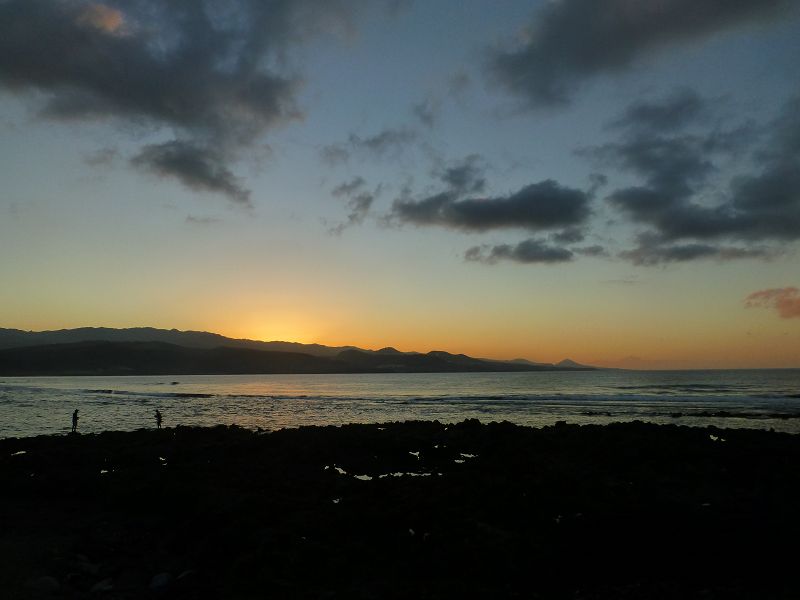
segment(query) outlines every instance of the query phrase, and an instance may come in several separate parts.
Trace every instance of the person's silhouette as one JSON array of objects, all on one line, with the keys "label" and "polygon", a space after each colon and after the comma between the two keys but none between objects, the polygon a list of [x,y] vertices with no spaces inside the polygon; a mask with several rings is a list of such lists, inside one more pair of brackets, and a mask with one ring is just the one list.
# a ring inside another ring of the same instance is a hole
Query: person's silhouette
[{"label": "person's silhouette", "polygon": [[78,409],[75,409],[72,415],[72,433],[76,433],[79,418],[78,415]]},{"label": "person's silhouette", "polygon": [[157,428],[161,429],[162,419],[162,415],[158,409],[156,409],[155,412],[155,416],[157,427]]}]

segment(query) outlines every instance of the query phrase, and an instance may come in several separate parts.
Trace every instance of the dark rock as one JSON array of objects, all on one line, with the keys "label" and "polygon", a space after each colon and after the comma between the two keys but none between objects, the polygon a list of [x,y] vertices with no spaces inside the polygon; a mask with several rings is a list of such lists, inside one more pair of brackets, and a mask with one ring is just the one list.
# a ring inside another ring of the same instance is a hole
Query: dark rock
[{"label": "dark rock", "polygon": [[45,595],[50,594],[54,594],[60,590],[61,586],[58,580],[51,576],[43,576],[30,580],[27,585],[28,589],[36,593]]},{"label": "dark rock", "polygon": [[[75,438],[59,436],[0,441],[0,458],[25,447],[28,454],[0,461],[2,531],[0,565],[14,565],[0,574],[19,573],[3,588],[3,598],[26,598],[34,592],[23,583],[50,572],[62,598],[88,598],[96,586],[110,582],[113,600],[167,596],[181,599],[282,597],[301,598],[572,598],[603,599],[796,598],[793,555],[783,549],[800,539],[800,476],[800,437],[774,432],[633,423],[587,426],[566,424],[538,429],[472,420],[452,425],[422,421],[334,427],[306,427],[260,434],[236,427],[177,427],[168,431],[109,432]],[[114,465],[115,477],[97,477],[104,465]],[[169,457],[169,470],[161,467],[157,457]],[[709,442],[709,434],[726,440],[725,444]]]},{"label": "dark rock", "polygon": [[90,590],[91,593],[99,593],[111,591],[113,590],[113,580],[110,578],[106,578],[94,584]]},{"label": "dark rock", "polygon": [[150,581],[149,586],[151,590],[156,591],[161,591],[169,587],[173,583],[174,579],[171,574],[166,572],[162,572],[153,576]]}]

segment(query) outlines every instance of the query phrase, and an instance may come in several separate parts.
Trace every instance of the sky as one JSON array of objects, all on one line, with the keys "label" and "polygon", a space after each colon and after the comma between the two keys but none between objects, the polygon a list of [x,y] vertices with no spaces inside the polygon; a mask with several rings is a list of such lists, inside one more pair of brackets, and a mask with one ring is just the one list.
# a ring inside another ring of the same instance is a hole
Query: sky
[{"label": "sky", "polygon": [[420,351],[443,350],[481,357],[552,362],[567,358],[594,365],[639,368],[729,368],[800,367],[800,9],[795,0],[291,0],[161,1],[0,0],[0,327],[40,330],[90,326],[143,326],[211,331],[234,337]]}]

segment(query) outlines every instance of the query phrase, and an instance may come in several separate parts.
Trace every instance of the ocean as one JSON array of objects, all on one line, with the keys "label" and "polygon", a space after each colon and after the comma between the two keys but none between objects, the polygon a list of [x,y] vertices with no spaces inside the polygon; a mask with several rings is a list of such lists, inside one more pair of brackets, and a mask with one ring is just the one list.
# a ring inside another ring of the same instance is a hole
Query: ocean
[{"label": "ocean", "polygon": [[613,370],[504,373],[365,374],[323,375],[236,375],[96,377],[0,377],[0,438],[69,433],[72,411],[79,408],[79,432],[85,433],[155,427],[154,410],[162,412],[165,427],[234,424],[247,428],[268,430],[309,425],[332,425],[417,420],[437,420],[447,423],[475,418],[483,422],[504,421],[539,427],[561,421],[582,424],[637,420],[697,426],[741,427],[800,433],[800,369],[779,370],[653,371],[617,371]]}]

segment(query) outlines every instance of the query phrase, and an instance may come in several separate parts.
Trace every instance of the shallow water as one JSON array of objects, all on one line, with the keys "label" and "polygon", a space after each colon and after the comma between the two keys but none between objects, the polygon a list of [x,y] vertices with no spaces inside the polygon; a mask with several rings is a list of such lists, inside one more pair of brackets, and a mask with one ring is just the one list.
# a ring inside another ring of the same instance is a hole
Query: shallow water
[{"label": "shallow water", "polygon": [[79,431],[128,430],[154,426],[153,413],[157,407],[164,415],[164,426],[232,424],[269,430],[287,427],[425,419],[454,422],[473,417],[485,422],[506,420],[523,425],[542,426],[561,420],[578,424],[638,420],[662,423],[758,428],[800,433],[800,369],[786,370],[688,371],[583,371],[567,372],[301,375],[231,375],[115,377],[66,377],[0,378],[0,437],[66,433],[70,430],[72,410],[80,409]]}]

